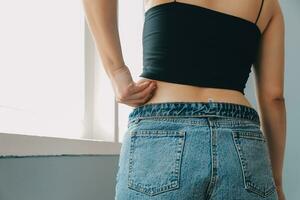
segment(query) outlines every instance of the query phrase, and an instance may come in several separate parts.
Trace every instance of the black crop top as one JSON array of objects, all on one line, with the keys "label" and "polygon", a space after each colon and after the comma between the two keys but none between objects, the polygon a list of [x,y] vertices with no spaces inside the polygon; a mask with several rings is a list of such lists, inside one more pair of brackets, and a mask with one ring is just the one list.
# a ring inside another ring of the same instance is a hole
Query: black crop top
[{"label": "black crop top", "polygon": [[231,89],[239,91],[245,96],[244,89],[250,73],[252,64],[256,61],[259,43],[262,35],[257,23],[263,4],[263,0],[258,14],[255,23],[239,17],[218,11],[196,5],[175,1],[161,4],[151,7],[145,13],[145,18],[143,30],[143,72],[138,76],[156,80],[198,86]]}]

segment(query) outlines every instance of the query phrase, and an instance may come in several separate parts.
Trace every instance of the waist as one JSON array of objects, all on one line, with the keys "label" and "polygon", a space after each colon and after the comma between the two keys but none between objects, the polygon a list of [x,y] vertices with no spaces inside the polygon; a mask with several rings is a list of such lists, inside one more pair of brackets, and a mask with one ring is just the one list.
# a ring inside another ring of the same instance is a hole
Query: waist
[{"label": "waist", "polygon": [[229,120],[231,126],[238,125],[236,126],[250,125],[250,124],[255,126],[260,127],[260,120],[259,116],[257,112],[254,108],[247,106],[239,104],[226,102],[218,102],[209,100],[208,102],[170,102],[150,103],[146,104],[136,107],[130,112],[128,121],[128,125],[132,123],[138,122],[140,120],[150,118],[189,118],[195,118],[212,117],[218,120],[213,120],[214,126],[218,126],[225,122],[227,125]]},{"label": "waist", "polygon": [[253,107],[248,100],[244,95],[244,94],[239,91],[230,89],[220,88],[214,88],[210,86],[209,87],[203,86],[199,86],[183,84],[169,82],[146,78],[147,79],[156,81],[157,85],[154,94],[150,100],[145,103],[147,104],[151,103],[170,102],[203,102],[209,100],[207,99],[212,97],[213,101],[219,101],[228,102],[237,104],[241,104],[249,107]]},{"label": "waist", "polygon": [[207,71],[203,69],[195,67],[190,69],[191,65],[174,66],[174,69],[167,67],[168,65],[161,64],[165,67],[158,68],[150,67],[151,66],[143,67],[142,73],[138,76],[150,79],[162,81],[162,82],[175,83],[183,85],[190,85],[200,87],[229,89],[230,91],[235,90],[239,91],[240,93],[244,95],[244,91],[249,74],[244,76],[238,71],[225,70],[217,71]]}]

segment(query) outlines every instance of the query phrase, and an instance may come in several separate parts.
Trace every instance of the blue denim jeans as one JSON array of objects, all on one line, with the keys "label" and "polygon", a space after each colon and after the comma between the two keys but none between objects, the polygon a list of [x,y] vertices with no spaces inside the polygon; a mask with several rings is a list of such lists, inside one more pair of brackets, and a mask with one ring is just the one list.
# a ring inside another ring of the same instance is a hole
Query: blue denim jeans
[{"label": "blue denim jeans", "polygon": [[261,130],[259,116],[255,109],[244,105],[225,102],[210,102],[169,102],[146,104],[134,108],[129,115],[128,128],[124,136],[119,159],[116,181],[115,200],[226,200],[278,200],[266,138]]}]

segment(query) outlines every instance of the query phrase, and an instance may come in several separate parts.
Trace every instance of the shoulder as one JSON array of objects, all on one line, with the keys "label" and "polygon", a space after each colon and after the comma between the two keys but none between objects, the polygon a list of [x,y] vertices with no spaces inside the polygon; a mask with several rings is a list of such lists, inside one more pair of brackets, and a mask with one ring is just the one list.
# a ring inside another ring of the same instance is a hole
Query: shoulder
[{"label": "shoulder", "polygon": [[281,7],[280,0],[269,0],[272,4],[272,16],[270,22],[272,25],[274,30],[280,31],[283,32],[284,30],[284,15]]},{"label": "shoulder", "polygon": [[263,18],[262,16],[261,22],[259,22],[263,28],[263,32],[270,32],[270,29],[274,30],[275,29],[283,29],[284,27],[284,19],[282,9],[280,4],[280,0],[262,0],[264,4],[263,3],[262,12],[264,16]]},{"label": "shoulder", "polygon": [[280,2],[280,0],[266,0],[264,1],[269,1],[270,3],[270,4],[272,11],[272,17],[275,16],[279,17],[278,16],[284,17],[283,16],[283,14]]}]

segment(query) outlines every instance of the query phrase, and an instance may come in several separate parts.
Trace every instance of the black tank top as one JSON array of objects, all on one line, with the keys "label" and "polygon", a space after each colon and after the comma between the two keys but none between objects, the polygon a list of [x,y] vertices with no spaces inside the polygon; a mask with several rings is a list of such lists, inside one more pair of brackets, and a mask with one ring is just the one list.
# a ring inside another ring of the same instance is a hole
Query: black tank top
[{"label": "black tank top", "polygon": [[245,96],[244,89],[250,73],[252,64],[256,61],[259,45],[262,34],[257,24],[262,8],[264,0],[262,0],[260,8],[255,23],[239,17],[218,11],[196,5],[175,1],[156,5],[145,12],[145,18],[143,30],[143,70],[139,77],[143,77],[151,79],[175,83],[206,87],[230,89],[239,91]]}]

